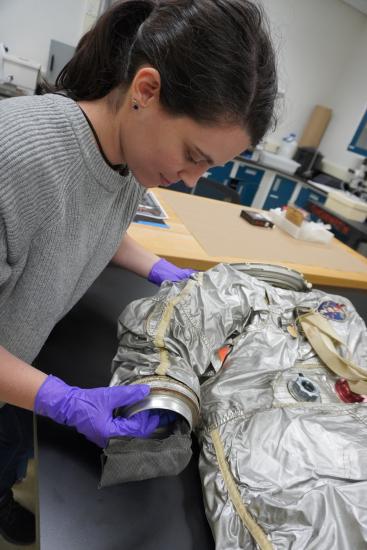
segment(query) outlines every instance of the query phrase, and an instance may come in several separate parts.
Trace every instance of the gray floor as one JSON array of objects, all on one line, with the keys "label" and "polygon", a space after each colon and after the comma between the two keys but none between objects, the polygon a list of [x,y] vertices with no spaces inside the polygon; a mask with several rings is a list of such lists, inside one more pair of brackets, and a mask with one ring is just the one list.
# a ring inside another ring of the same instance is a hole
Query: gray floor
[{"label": "gray floor", "polygon": [[[30,510],[34,513],[36,513],[37,505],[37,494],[36,465],[35,460],[29,460],[27,475],[25,480],[15,485],[13,489],[15,499],[26,508]],[[0,535],[0,550],[21,550],[25,549],[30,550],[39,550],[39,545],[38,543],[26,546],[18,546],[6,542]]]}]

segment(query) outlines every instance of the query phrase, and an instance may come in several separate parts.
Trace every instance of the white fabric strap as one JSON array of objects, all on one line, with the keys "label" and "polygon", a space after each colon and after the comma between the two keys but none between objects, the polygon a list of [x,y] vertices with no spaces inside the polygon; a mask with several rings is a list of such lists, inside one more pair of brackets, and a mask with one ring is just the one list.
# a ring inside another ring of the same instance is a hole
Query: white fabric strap
[{"label": "white fabric strap", "polygon": [[312,310],[298,317],[298,321],[307,339],[316,353],[327,366],[337,375],[347,380],[352,391],[356,393],[366,395],[367,393],[367,371],[354,364],[353,362],[341,356],[336,347],[346,346],[343,340],[335,332],[328,320],[324,318],[321,314]]}]

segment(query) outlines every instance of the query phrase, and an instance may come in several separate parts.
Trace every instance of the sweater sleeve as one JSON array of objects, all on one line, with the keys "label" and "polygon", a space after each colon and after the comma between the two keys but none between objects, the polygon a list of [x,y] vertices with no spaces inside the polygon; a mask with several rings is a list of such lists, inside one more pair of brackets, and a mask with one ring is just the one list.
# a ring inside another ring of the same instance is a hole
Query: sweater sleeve
[{"label": "sweater sleeve", "polygon": [[3,223],[0,223],[0,294],[1,296],[1,291],[4,283],[8,280],[11,274],[11,267],[8,262],[7,243],[4,226]]},{"label": "sweater sleeve", "polygon": [[[44,219],[49,208],[51,191],[45,173],[45,151],[39,147],[36,123],[24,116],[22,121],[15,107],[18,105],[10,100],[2,100],[0,104],[0,265],[0,285],[4,282],[9,275],[9,271],[19,260],[22,256],[26,255],[37,230]],[[36,171],[39,177],[33,177]]]}]

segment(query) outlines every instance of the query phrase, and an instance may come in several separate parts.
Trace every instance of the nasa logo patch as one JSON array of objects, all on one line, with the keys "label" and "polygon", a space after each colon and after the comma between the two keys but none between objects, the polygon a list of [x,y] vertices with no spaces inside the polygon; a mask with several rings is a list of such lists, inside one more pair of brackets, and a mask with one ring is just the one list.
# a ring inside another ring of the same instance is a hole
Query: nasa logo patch
[{"label": "nasa logo patch", "polygon": [[344,321],[347,316],[345,309],[347,307],[343,304],[337,303],[333,301],[326,301],[322,302],[318,308],[318,312],[326,318],[335,321]]}]

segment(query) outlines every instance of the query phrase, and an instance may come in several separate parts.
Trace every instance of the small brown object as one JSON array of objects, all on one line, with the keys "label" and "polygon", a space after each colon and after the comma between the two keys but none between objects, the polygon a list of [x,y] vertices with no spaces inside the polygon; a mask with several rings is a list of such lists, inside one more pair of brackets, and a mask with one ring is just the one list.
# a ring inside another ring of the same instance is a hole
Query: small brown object
[{"label": "small brown object", "polygon": [[272,228],[274,224],[265,216],[258,212],[242,210],[240,214],[241,217],[251,224],[257,226],[269,228]]},{"label": "small brown object", "polygon": [[297,226],[301,226],[305,218],[305,215],[302,210],[301,210],[296,207],[292,206],[288,206],[286,212],[286,219],[291,222]]}]

